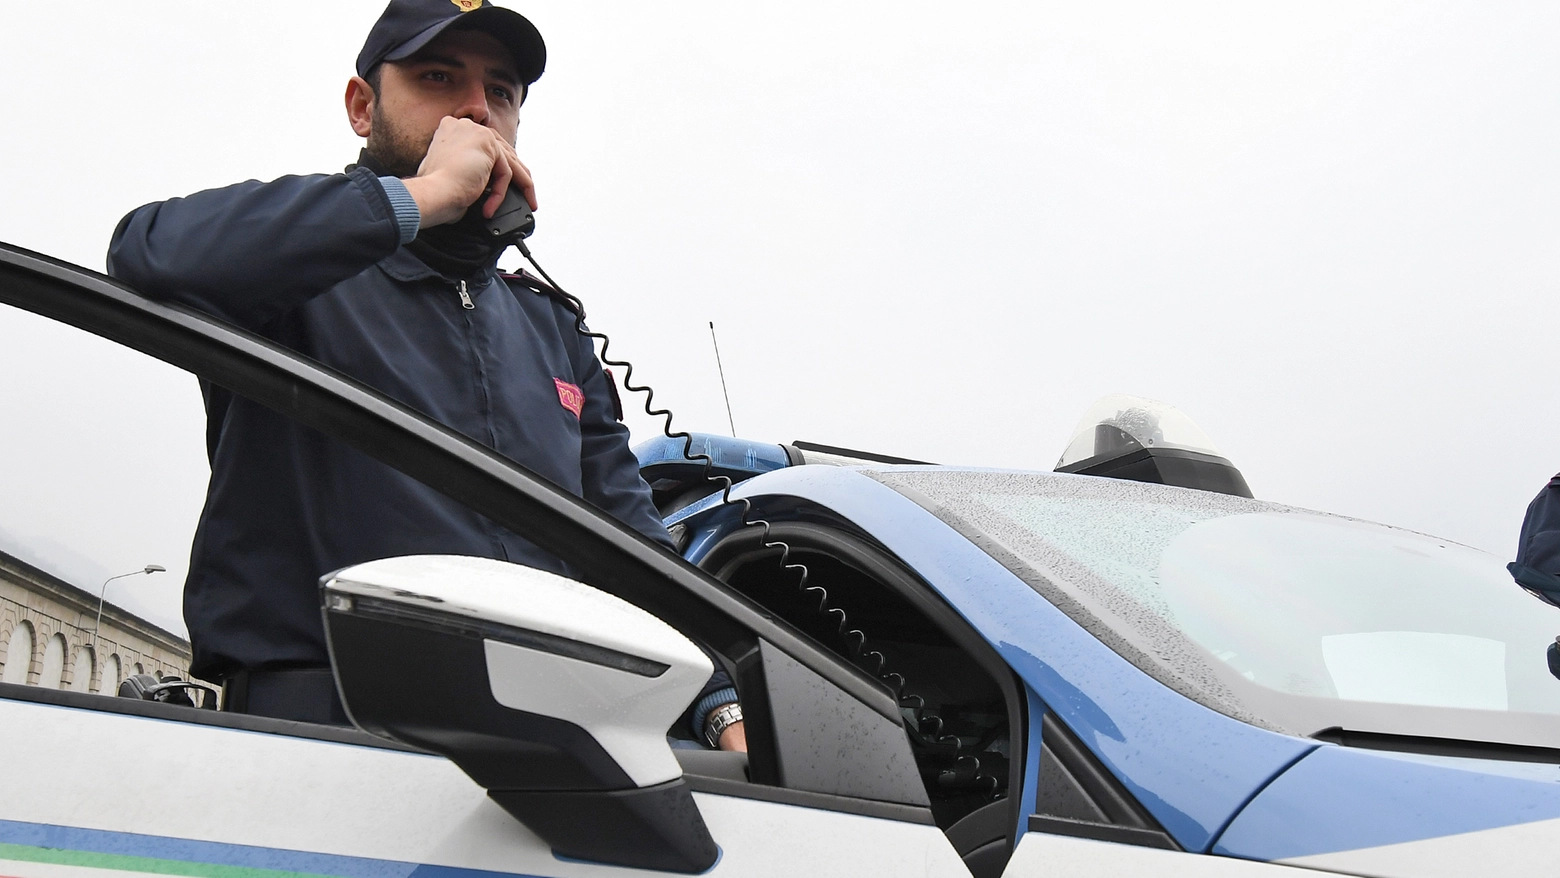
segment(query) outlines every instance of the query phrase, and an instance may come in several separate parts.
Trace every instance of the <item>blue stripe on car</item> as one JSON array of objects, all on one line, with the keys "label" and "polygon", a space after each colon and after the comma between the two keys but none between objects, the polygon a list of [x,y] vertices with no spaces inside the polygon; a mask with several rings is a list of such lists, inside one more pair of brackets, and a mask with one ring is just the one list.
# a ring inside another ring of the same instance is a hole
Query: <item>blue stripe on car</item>
[{"label": "blue stripe on car", "polygon": [[538,878],[529,875],[293,850],[48,824],[0,820],[0,843],[116,855],[355,878]]}]

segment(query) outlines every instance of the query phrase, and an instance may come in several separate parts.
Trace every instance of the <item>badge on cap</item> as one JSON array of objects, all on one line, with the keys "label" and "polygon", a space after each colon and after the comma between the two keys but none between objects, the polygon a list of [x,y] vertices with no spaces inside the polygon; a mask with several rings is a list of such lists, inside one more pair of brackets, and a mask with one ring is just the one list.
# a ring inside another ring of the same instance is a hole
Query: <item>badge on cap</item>
[{"label": "badge on cap", "polygon": [[483,0],[449,0],[462,12],[468,12],[481,7]]}]

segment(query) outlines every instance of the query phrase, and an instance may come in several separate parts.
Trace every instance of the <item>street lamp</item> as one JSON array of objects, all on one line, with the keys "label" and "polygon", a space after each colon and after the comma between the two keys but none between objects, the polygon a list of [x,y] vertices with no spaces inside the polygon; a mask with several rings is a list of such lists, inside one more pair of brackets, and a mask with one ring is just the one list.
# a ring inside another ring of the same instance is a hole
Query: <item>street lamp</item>
[{"label": "street lamp", "polygon": [[109,577],[100,588],[100,597],[92,644],[95,649],[98,642],[105,594],[108,583],[116,579],[142,574],[149,574],[166,571],[165,567],[155,564],[150,564],[139,570]]}]

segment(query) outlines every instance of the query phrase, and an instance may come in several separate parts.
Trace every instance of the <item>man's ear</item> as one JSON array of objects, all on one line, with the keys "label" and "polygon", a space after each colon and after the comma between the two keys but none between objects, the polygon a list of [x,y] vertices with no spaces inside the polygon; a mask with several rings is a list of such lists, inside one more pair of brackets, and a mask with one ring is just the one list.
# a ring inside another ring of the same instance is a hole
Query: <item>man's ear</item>
[{"label": "man's ear", "polygon": [[345,105],[350,124],[357,135],[366,138],[371,135],[373,111],[377,97],[372,86],[363,77],[353,76],[348,82],[345,95]]}]

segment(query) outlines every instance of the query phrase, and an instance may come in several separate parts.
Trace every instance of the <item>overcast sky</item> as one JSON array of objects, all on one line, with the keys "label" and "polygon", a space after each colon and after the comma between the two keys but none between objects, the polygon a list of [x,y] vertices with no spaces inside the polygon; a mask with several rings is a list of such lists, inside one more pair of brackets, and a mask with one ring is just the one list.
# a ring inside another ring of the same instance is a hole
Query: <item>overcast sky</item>
[{"label": "overcast sky", "polygon": [[[1050,470],[1086,407],[1107,392],[1143,394],[1183,408],[1242,470],[1258,497],[1413,527],[1510,557],[1525,505],[1560,465],[1555,346],[1560,230],[1560,5],[1552,2],[1142,3],[611,3],[551,0],[520,6],[547,38],[550,66],[523,109],[519,151],[537,177],[541,206],[532,250],[677,413],[677,426],[723,433],[728,428],[706,323],[717,323],[738,433],[765,441],[811,440],[942,462]],[[380,2],[78,2],[6,4],[0,34],[0,239],[98,269],[116,220],[135,205],[250,178],[341,170],[357,153],[341,94]],[[203,415],[193,378],[27,316],[0,311],[0,545],[95,590],[105,576],[160,562],[170,573],[116,581],[108,596],[178,630],[178,592],[204,490]],[[633,417],[636,440],[656,429]]]}]

